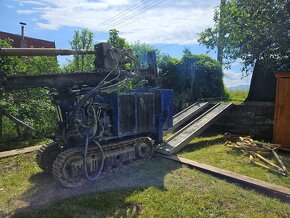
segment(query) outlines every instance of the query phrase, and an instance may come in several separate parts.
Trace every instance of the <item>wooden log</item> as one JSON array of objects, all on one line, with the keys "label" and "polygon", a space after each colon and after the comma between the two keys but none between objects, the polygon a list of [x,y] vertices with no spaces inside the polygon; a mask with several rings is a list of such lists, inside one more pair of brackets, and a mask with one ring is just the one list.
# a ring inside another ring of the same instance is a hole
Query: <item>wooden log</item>
[{"label": "wooden log", "polygon": [[269,171],[280,174],[284,176],[286,176],[286,173],[273,169],[265,165],[260,163],[253,160],[252,159],[251,163],[266,169]]},{"label": "wooden log", "polygon": [[272,151],[273,153],[279,163],[284,171],[287,173],[288,173],[288,170],[282,161],[277,153],[273,150]]},{"label": "wooden log", "polygon": [[270,146],[271,149],[275,148],[276,149],[282,146],[279,144],[267,143],[261,142],[254,140],[254,144],[255,143],[259,145],[261,145],[265,147],[265,146],[269,148]]},{"label": "wooden log", "polygon": [[280,171],[283,172],[283,169],[280,167],[276,165],[259,154],[255,153],[256,152],[249,151],[250,154],[257,157],[266,163],[276,168]]}]

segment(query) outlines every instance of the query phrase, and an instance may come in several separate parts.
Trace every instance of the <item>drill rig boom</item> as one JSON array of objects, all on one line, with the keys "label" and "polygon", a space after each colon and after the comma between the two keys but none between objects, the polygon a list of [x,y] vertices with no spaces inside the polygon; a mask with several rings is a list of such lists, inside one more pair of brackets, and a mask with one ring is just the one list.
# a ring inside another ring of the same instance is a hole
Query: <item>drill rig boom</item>
[{"label": "drill rig boom", "polygon": [[64,49],[44,48],[0,48],[0,56],[49,56],[68,55],[77,55],[94,54],[95,52],[96,51],[90,50],[78,50]]}]

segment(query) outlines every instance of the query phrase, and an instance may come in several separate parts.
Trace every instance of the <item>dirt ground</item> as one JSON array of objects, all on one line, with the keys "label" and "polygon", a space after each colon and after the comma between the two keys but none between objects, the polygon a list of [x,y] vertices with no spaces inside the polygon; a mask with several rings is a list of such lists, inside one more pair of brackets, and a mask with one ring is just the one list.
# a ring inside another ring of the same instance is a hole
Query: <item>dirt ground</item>
[{"label": "dirt ground", "polygon": [[[153,158],[149,161],[142,161],[136,162],[130,165],[126,165],[112,172],[108,172],[104,174],[95,182],[87,182],[80,188],[69,189],[62,186],[49,174],[42,172],[37,173],[28,179],[34,185],[28,190],[27,190],[19,197],[14,198],[14,202],[19,200],[19,208],[11,210],[0,211],[0,217],[9,217],[16,213],[35,209],[39,209],[59,200],[87,193],[106,191],[119,189],[142,188],[151,186],[158,187],[163,187],[164,177],[167,173],[181,167],[181,165],[168,160],[157,158]],[[12,203],[14,204],[18,204],[17,202]]]}]

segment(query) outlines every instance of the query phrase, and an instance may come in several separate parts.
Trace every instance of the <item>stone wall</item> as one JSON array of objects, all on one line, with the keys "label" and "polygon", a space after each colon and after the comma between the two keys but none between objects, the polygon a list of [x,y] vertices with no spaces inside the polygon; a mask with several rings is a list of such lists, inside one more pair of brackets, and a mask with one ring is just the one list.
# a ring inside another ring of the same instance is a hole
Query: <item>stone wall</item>
[{"label": "stone wall", "polygon": [[270,102],[248,102],[243,104],[237,105],[233,105],[228,112],[227,112],[213,125],[211,129],[223,132],[228,132],[233,134],[242,135],[250,135],[255,138],[270,141],[272,140],[273,134],[274,113],[275,107],[274,103]]}]

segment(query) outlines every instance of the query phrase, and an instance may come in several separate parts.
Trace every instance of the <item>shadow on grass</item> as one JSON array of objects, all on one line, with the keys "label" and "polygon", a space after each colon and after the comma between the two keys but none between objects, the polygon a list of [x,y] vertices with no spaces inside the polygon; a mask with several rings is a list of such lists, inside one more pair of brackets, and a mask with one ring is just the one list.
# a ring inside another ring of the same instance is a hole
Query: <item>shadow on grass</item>
[{"label": "shadow on grass", "polygon": [[[27,203],[29,206],[18,209],[11,214],[6,214],[6,216],[25,217],[38,216],[43,213],[49,215],[48,211],[56,216],[67,216],[67,214],[72,215],[71,211],[67,211],[64,205],[68,208],[70,207],[65,203],[76,201],[73,205],[81,211],[88,211],[88,215],[96,212],[96,201],[98,205],[97,208],[104,213],[102,216],[115,216],[115,214],[124,215],[125,212],[138,214],[139,209],[139,205],[129,204],[125,199],[134,192],[150,187],[157,187],[164,190],[164,179],[167,174],[181,167],[181,165],[165,159],[155,158],[149,161],[139,162],[132,165],[124,166],[115,172],[107,174],[95,182],[86,182],[81,188],[69,189],[63,187],[53,179],[52,175],[44,173],[38,173],[32,176],[29,180],[34,186],[21,195],[21,200]],[[79,198],[74,199],[70,197],[93,193],[92,198],[94,198],[93,203],[86,200],[86,204],[78,201]],[[47,205],[52,205],[53,209],[54,210],[46,209]],[[104,202],[108,202],[103,207]],[[66,214],[62,213],[62,211],[66,211]],[[57,211],[61,214],[56,213],[53,211]],[[122,209],[126,207],[126,211]],[[92,208],[87,208],[91,206]],[[75,208],[70,209],[74,210]]]}]

